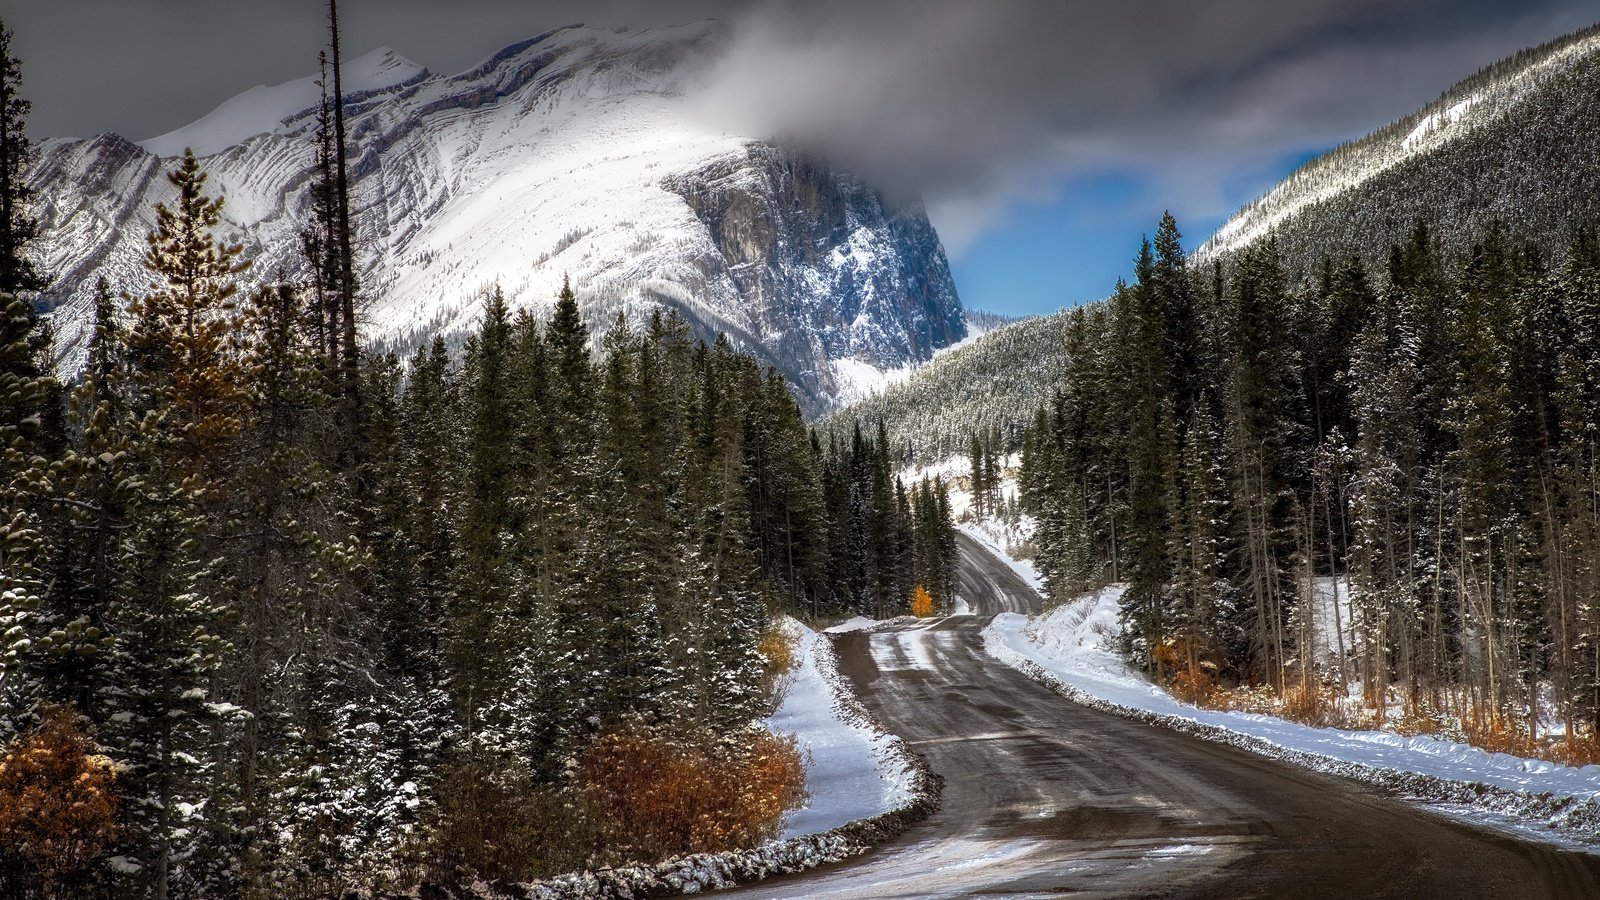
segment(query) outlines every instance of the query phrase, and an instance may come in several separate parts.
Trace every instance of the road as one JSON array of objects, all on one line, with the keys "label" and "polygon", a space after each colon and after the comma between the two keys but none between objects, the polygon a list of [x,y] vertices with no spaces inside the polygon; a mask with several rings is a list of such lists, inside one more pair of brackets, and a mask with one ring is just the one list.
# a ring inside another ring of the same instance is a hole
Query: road
[{"label": "road", "polygon": [[1307,897],[1487,898],[1600,897],[1600,856],[1566,851],[1468,825],[1385,796],[1365,785],[1303,770],[1226,746],[1075,705],[982,653],[980,633],[994,612],[1028,608],[1034,595],[1005,565],[963,535],[961,589],[976,613],[839,636],[836,644],[841,666],[868,710],[922,753],[946,780],[942,809],[897,839],[855,860],[725,893],[745,898],[906,897]]}]

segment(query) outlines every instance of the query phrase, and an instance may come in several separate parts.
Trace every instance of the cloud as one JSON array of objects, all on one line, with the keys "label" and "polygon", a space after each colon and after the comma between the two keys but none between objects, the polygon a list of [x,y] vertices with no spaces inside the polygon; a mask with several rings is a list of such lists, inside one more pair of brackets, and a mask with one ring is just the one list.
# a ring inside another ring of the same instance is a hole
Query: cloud
[{"label": "cloud", "polygon": [[1429,0],[1399,6],[1386,0],[1306,0],[1294,3],[1224,0],[1202,4],[1172,0],[1102,3],[918,0],[791,2],[770,0],[734,15],[732,39],[695,98],[696,114],[727,129],[793,140],[903,197],[923,197],[952,252],[958,253],[1019,203],[1055,200],[1075,179],[1101,172],[1140,171],[1180,214],[1214,216],[1223,212],[1222,180],[1298,150],[1333,145],[1411,111],[1476,69],[1514,51],[1584,25],[1585,10],[1570,2],[1531,3],[1509,11],[1498,4]]},{"label": "cloud", "polygon": [[[1485,63],[1590,23],[1592,0],[1293,0],[707,0],[341,0],[347,53],[352,57],[385,44],[438,72],[457,72],[507,44],[571,22],[644,27],[720,17],[730,24],[729,38],[694,99],[694,114],[729,131],[790,138],[906,199],[923,197],[950,250],[957,253],[1021,205],[1071,198],[1074,183],[1099,175],[1138,173],[1151,200],[1182,215],[1216,217],[1229,201],[1223,186],[1298,151],[1335,144],[1412,110]],[[311,72],[325,32],[319,2],[307,0],[290,13],[282,4],[226,0],[60,0],[22,4],[4,14],[24,63],[24,92],[37,104],[30,128],[35,137],[115,131],[139,139],[185,125],[250,85],[282,82]]]}]

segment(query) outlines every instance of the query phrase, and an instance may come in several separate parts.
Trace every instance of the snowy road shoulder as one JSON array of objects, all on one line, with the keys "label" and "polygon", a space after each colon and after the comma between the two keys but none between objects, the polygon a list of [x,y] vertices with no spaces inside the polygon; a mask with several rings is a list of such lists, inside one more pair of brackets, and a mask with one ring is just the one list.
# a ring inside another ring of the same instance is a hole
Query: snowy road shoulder
[{"label": "snowy road shoulder", "polygon": [[1107,588],[1031,618],[1012,613],[998,615],[984,632],[985,650],[999,660],[1048,685],[1075,702],[1215,740],[1319,771],[1353,778],[1430,805],[1440,811],[1565,844],[1600,849],[1600,766],[1576,768],[1493,753],[1432,737],[1311,727],[1264,715],[1201,709],[1178,701],[1130,669],[1112,648],[1117,626],[1118,588]]},{"label": "snowy road shoulder", "polygon": [[[831,641],[790,618],[784,625],[795,639],[796,665],[789,675],[788,691],[777,711],[762,724],[772,730],[793,735],[807,753],[809,804],[787,815],[782,836],[752,849],[690,855],[652,864],[578,873],[516,886],[493,896],[535,900],[600,897],[638,897],[695,894],[795,873],[854,857],[896,836],[937,809],[942,781],[902,740],[879,727],[861,705],[838,672]],[[879,624],[865,619],[851,622],[843,630],[863,630]]]},{"label": "snowy road shoulder", "polygon": [[[795,646],[795,667],[787,678],[787,689],[779,710],[764,723],[775,732],[794,735],[807,759],[808,805],[785,816],[784,838],[826,831],[855,820],[883,814],[904,805],[910,797],[912,771],[906,758],[895,747],[893,738],[873,728],[850,710],[851,698],[838,676],[830,641],[795,620],[787,619],[784,624]],[[877,624],[862,619],[856,626]]]}]

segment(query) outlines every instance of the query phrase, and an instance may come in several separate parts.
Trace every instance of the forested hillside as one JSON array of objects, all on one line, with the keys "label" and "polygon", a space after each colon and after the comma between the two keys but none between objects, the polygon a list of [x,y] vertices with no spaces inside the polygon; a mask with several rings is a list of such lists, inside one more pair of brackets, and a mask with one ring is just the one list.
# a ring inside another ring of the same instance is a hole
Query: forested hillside
[{"label": "forested hillside", "polygon": [[822,420],[818,427],[825,433],[844,436],[857,420],[882,423],[899,463],[928,465],[966,451],[973,432],[999,435],[998,440],[1013,448],[1019,445],[1022,430],[1036,405],[1054,389],[1065,369],[1064,346],[1070,311],[1004,325],[943,354],[905,379]]},{"label": "forested hillside", "polygon": [[944,486],[896,479],[880,437],[826,443],[808,431],[785,380],[724,340],[701,342],[675,313],[615,323],[596,347],[571,288],[561,290],[548,321],[509,311],[500,290],[485,291],[480,324],[455,356],[440,337],[405,361],[364,341],[337,100],[325,101],[313,212],[302,235],[308,279],[242,290],[253,262],[224,231],[224,207],[192,153],[174,167],[148,239],[142,288],[121,299],[100,282],[83,373],[69,384],[50,375],[52,328],[28,299],[48,280],[30,255],[35,238],[16,64],[0,43],[0,149],[6,201],[0,228],[0,894],[28,897],[319,897],[461,889],[668,855],[749,846],[777,833],[783,813],[803,800],[805,768],[793,742],[762,727],[790,651],[771,621],[776,614],[890,616],[950,604],[955,548]]},{"label": "forested hillside", "polygon": [[[1204,268],[1219,259],[1230,260],[1252,244],[1274,240],[1286,279],[1297,288],[1316,290],[1325,260],[1356,256],[1370,272],[1384,272],[1392,246],[1405,243],[1420,220],[1453,252],[1465,252],[1491,221],[1502,222],[1517,242],[1533,243],[1552,265],[1565,262],[1575,224],[1600,220],[1600,171],[1594,164],[1600,141],[1600,32],[1590,29],[1503,59],[1459,83],[1429,107],[1310,161],[1261,198],[1249,204],[1202,244],[1192,263]],[[910,378],[835,415],[839,422],[858,416],[884,421],[900,455],[923,464],[966,451],[969,432],[996,435],[1007,449],[1016,450],[1024,419],[1060,385],[1067,369],[1064,342],[1073,314],[1070,310],[1004,327],[922,365]]]},{"label": "forested hillside", "polygon": [[1594,164],[1600,141],[1600,27],[1594,27],[1518,53],[1464,79],[1427,107],[1306,163],[1266,195],[1246,206],[1199,249],[1200,260],[1233,254],[1254,243],[1275,238],[1291,281],[1316,280],[1322,259],[1356,253],[1370,266],[1379,267],[1391,244],[1404,242],[1415,221],[1424,220],[1448,246],[1465,246],[1476,240],[1485,222],[1502,221],[1520,241],[1536,242],[1554,260],[1564,256],[1573,222],[1600,222],[1600,172]]},{"label": "forested hillside", "polygon": [[[1593,603],[1600,552],[1594,424],[1600,420],[1600,245],[1592,231],[1576,231],[1559,266],[1498,222],[1483,222],[1472,244],[1446,244],[1419,223],[1375,270],[1353,256],[1326,259],[1311,286],[1295,288],[1275,242],[1254,244],[1224,265],[1191,269],[1170,216],[1139,254],[1136,279],[1106,302],[1071,313],[1063,384],[1024,436],[1022,484],[1027,507],[1038,519],[1038,563],[1052,596],[1059,598],[1114,579],[1129,583],[1121,605],[1128,651],[1152,674],[1194,699],[1236,684],[1263,686],[1306,713],[1353,684],[1375,716],[1400,715],[1416,730],[1448,728],[1491,748],[1591,760],[1600,737],[1600,622]],[[1312,603],[1312,590],[1335,579],[1348,586],[1349,604]]]}]

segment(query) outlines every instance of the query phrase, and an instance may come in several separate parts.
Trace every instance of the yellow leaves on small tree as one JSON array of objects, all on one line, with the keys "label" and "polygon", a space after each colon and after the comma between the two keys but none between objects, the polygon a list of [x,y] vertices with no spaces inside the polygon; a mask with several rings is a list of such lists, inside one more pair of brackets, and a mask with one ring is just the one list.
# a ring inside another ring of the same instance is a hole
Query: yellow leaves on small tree
[{"label": "yellow leaves on small tree", "polygon": [[795,639],[781,623],[775,620],[769,624],[758,639],[756,648],[763,661],[763,687],[770,707],[775,710],[782,702],[787,690],[788,676],[797,663]]},{"label": "yellow leaves on small tree", "polygon": [[79,716],[62,709],[48,709],[39,726],[15,739],[0,758],[0,864],[52,895],[89,871],[114,838],[116,803],[112,763],[98,753]]},{"label": "yellow leaves on small tree", "polygon": [[931,594],[921,585],[917,585],[913,590],[910,602],[911,614],[919,618],[932,616],[934,612],[934,603]]}]

